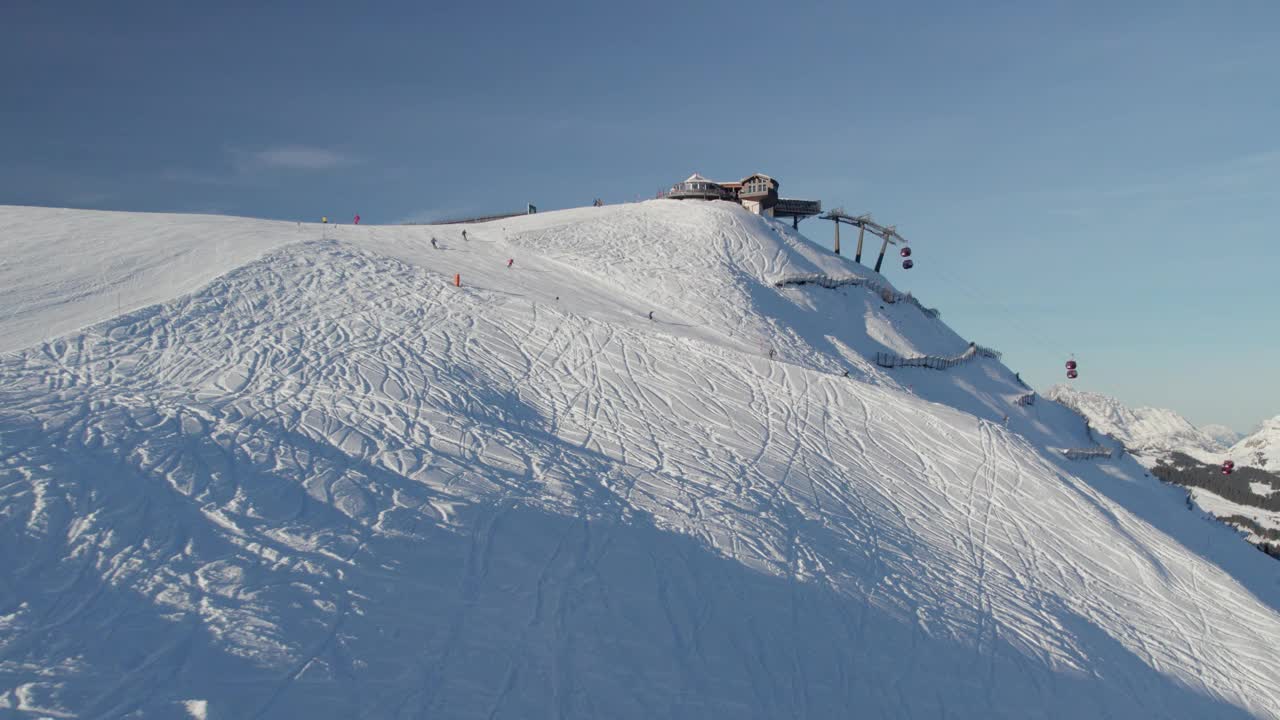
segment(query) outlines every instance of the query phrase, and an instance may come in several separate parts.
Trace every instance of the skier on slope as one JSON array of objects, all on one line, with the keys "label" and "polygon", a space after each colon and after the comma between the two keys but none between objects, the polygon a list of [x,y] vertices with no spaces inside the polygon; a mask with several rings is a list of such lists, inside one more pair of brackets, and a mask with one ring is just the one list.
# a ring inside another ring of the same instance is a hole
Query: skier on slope
[{"label": "skier on slope", "polygon": [[354,215],[353,222],[354,225],[358,225],[360,221],[360,216],[358,213]]},{"label": "skier on slope", "polygon": [[654,321],[654,313],[652,310],[648,312],[648,319],[652,321],[653,319]]},{"label": "skier on slope", "polygon": [[433,236],[430,240],[431,244],[434,249],[439,249],[439,247],[437,243],[437,239]]},{"label": "skier on slope", "polygon": [[466,229],[462,230],[462,236],[464,240],[464,241],[468,241],[467,233]]},{"label": "skier on slope", "polygon": [[509,258],[507,266],[509,268],[511,268],[514,262],[514,258]]}]

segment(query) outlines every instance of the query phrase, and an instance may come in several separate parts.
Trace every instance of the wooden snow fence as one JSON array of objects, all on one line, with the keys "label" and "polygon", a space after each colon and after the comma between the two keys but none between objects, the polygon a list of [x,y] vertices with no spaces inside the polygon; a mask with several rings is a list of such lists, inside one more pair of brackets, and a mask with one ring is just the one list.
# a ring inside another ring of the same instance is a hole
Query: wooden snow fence
[{"label": "wooden snow fence", "polygon": [[875,360],[876,364],[885,368],[908,367],[921,367],[938,370],[945,370],[970,361],[977,357],[998,359],[1002,356],[998,351],[971,343],[967,349],[958,355],[949,357],[928,355],[921,356],[905,357],[893,353],[883,352],[877,352]]},{"label": "wooden snow fence", "polygon": [[1100,446],[1088,448],[1072,448],[1062,449],[1061,451],[1066,458],[1074,460],[1101,458],[1105,457],[1110,458],[1115,453],[1113,449]]},{"label": "wooden snow fence", "polygon": [[859,286],[867,288],[876,293],[887,303],[903,302],[916,306],[926,317],[937,318],[941,313],[936,309],[924,307],[911,293],[902,293],[868,278],[854,275],[835,277],[819,273],[787,275],[774,283],[775,287],[814,285],[830,289],[846,286]]}]

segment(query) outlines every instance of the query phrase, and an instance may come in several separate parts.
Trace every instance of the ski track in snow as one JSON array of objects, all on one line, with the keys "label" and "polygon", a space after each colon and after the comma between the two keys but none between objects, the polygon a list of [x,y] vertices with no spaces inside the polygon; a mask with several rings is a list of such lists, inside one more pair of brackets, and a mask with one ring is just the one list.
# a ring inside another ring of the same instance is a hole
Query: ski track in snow
[{"label": "ski track in snow", "polygon": [[[872,717],[1280,716],[1280,628],[1272,562],[1184,513],[1134,510],[1152,503],[1181,504],[1127,458],[1080,467],[1049,450],[1079,443],[1078,417],[1052,403],[1012,407],[1022,389],[990,359],[950,371],[880,370],[849,358],[889,347],[953,354],[967,342],[911,306],[889,307],[862,289],[773,289],[769,279],[791,272],[858,271],[777,225],[722,205],[658,202],[526,217],[471,227],[465,243],[454,228],[325,228],[328,240],[258,242],[212,283],[0,357],[0,706],[21,716],[136,717],[836,717],[860,711]],[[61,323],[98,319],[79,307],[56,309]]]}]

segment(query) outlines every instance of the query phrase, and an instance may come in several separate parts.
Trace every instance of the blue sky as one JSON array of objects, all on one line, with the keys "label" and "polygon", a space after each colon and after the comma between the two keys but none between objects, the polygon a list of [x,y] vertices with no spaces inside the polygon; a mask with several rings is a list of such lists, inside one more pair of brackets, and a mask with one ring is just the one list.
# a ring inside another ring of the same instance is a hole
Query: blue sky
[{"label": "blue sky", "polygon": [[[644,198],[695,170],[716,178],[765,171],[780,179],[784,195],[815,198],[896,224],[915,247],[916,270],[890,272],[966,336],[1005,351],[1007,363],[1039,388],[1060,380],[1068,353],[1082,363],[1078,387],[1114,394],[1128,403],[1173,407],[1198,423],[1223,422],[1243,431],[1279,411],[1280,273],[1280,6],[1273,2],[983,3],[376,3],[116,3],[9,0],[0,7],[0,203],[236,214],[276,218],[363,217],[365,222],[395,222],[519,208],[529,200],[546,209]],[[801,230],[829,243],[830,224],[807,220]]]}]

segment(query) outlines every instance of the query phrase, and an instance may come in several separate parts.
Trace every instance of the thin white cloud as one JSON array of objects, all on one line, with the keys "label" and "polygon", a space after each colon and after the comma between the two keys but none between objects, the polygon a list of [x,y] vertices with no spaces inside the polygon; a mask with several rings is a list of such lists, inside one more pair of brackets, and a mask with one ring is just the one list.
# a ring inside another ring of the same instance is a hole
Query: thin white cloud
[{"label": "thin white cloud", "polygon": [[283,146],[254,152],[250,156],[255,163],[266,168],[306,170],[322,170],[351,164],[353,159],[344,154],[323,148],[300,146]]},{"label": "thin white cloud", "polygon": [[232,147],[225,148],[229,167],[225,165],[208,169],[194,169],[186,167],[171,167],[161,171],[158,176],[165,181],[192,185],[233,186],[250,185],[266,181],[263,174],[273,171],[288,171],[309,172],[322,171],[350,165],[361,162],[356,156],[330,149],[299,145],[284,145],[254,150]]}]

